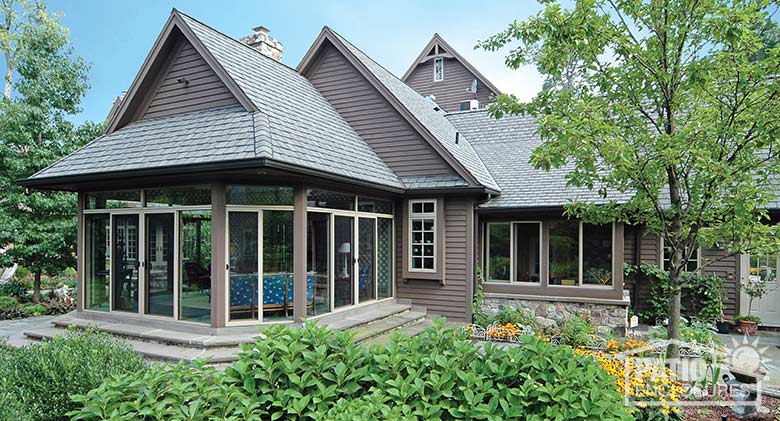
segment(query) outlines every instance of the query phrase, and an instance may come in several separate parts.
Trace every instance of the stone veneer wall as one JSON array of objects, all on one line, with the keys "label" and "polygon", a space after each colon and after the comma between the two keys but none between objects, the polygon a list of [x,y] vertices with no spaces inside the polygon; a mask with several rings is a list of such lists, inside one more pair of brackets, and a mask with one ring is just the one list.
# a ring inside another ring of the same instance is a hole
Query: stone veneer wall
[{"label": "stone veneer wall", "polygon": [[538,298],[516,297],[494,294],[485,294],[482,306],[483,311],[489,315],[493,315],[505,308],[513,309],[519,307],[527,309],[528,313],[533,316],[540,327],[548,327],[577,314],[581,316],[590,318],[594,325],[598,327],[603,326],[613,328],[624,329],[628,324],[628,307],[629,303],[627,299],[619,304],[577,301],[572,300],[568,301],[564,298],[558,298],[554,301],[543,300],[542,296]]}]

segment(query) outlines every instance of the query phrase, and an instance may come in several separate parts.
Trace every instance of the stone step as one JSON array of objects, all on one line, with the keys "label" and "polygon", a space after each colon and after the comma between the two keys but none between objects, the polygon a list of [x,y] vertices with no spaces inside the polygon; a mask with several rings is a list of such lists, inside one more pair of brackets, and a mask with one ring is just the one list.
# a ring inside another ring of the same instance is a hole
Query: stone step
[{"label": "stone step", "polygon": [[354,340],[359,343],[381,335],[389,334],[405,327],[423,321],[426,316],[425,312],[410,310],[399,314],[349,329],[354,336]]},{"label": "stone step", "polygon": [[[155,361],[174,362],[185,361],[189,362],[199,358],[204,358],[208,359],[208,364],[212,365],[232,363],[238,359],[237,353],[240,348],[204,349],[168,345],[152,342],[128,339],[124,339],[134,350],[150,360]],[[34,331],[24,332],[28,339],[39,341],[52,339],[55,336],[63,333],[62,329],[54,327],[43,329],[38,329]]]},{"label": "stone step", "polygon": [[138,341],[158,343],[162,345],[168,345],[198,349],[237,348],[241,344],[254,342],[254,338],[258,336],[260,332],[244,333],[238,333],[231,335],[207,335],[196,333],[184,332],[165,329],[153,328],[136,324],[118,323],[110,323],[93,320],[64,317],[52,320],[54,327],[63,329],[73,327],[85,329],[90,328],[116,336]]},{"label": "stone step", "polygon": [[[410,337],[416,336],[424,332],[426,329],[434,326],[433,318],[429,316],[418,322],[409,324],[395,331],[391,331],[381,335],[366,340],[361,344],[368,346],[375,344],[385,346],[396,332]],[[445,328],[461,328],[466,324],[455,322],[446,321]]]}]

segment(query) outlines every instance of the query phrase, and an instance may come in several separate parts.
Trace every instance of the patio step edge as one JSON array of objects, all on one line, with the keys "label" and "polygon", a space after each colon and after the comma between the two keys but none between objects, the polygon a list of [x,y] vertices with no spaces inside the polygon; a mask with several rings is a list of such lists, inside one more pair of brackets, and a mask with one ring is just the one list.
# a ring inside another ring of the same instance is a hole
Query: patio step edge
[{"label": "patio step edge", "polygon": [[[196,348],[188,348],[158,344],[151,342],[124,339],[134,351],[140,354],[145,358],[149,360],[156,361],[175,362],[184,361],[190,362],[200,358],[208,358],[207,365],[214,365],[230,363],[239,360],[236,354],[239,350],[238,348],[220,350],[224,352],[213,352],[216,350],[202,350],[199,352],[194,352]],[[53,339],[56,335],[60,334],[62,329],[58,328],[48,328],[22,332],[26,337],[33,341],[44,341]]]},{"label": "patio step edge", "polygon": [[426,313],[409,310],[404,312],[349,329],[351,331],[355,333],[354,338],[355,342],[361,343],[373,338],[384,335],[388,335],[393,332],[421,322],[426,319]]},{"label": "patio step edge", "polygon": [[153,329],[156,331],[161,331],[166,333],[134,332],[111,326],[103,326],[91,320],[70,320],[56,319],[51,322],[58,329],[67,329],[73,327],[80,329],[94,328],[101,332],[109,333],[109,334],[131,340],[196,349],[223,349],[238,348],[241,344],[254,342],[254,338],[260,333],[245,337],[240,337],[222,338],[210,335],[198,335],[198,337],[207,338],[203,340],[195,339],[188,339],[170,336],[181,333],[173,331],[167,331],[160,329]]}]

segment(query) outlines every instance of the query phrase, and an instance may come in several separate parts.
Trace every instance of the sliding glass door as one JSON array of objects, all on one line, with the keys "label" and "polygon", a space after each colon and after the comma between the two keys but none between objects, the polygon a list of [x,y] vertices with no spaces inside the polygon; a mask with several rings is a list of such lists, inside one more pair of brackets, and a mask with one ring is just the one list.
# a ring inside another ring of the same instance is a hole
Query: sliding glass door
[{"label": "sliding glass door", "polygon": [[354,217],[336,215],[334,218],[334,248],[336,253],[335,260],[334,297],[334,305],[336,308],[355,304],[354,289]]},{"label": "sliding glass door", "polygon": [[211,311],[210,307],[211,297],[211,263],[212,259],[211,248],[211,210],[188,210],[180,212],[179,231],[179,259],[180,263],[179,274],[180,279],[179,292],[179,319],[196,322],[209,323]]},{"label": "sliding glass door", "polygon": [[146,227],[145,236],[145,254],[146,258],[145,265],[145,310],[146,314],[172,317],[174,313],[174,224],[174,213],[153,213],[145,215],[145,223]]},{"label": "sliding glass door", "polygon": [[229,317],[231,321],[235,320],[258,319],[259,247],[258,243],[259,233],[259,212],[244,212],[230,211],[228,219],[228,232],[229,302]]},{"label": "sliding glass door", "polygon": [[330,280],[331,258],[330,245],[331,215],[326,213],[308,212],[307,243],[307,278],[311,278],[313,283],[311,302],[307,307],[307,315],[313,316],[330,312],[331,296]]},{"label": "sliding glass door", "polygon": [[375,281],[376,273],[376,220],[373,218],[367,218],[361,217],[358,221],[358,269],[359,273],[358,284],[358,302],[364,302],[376,299]]},{"label": "sliding glass door", "polygon": [[112,273],[113,289],[112,294],[113,310],[132,312],[138,312],[139,300],[139,240],[138,236],[139,230],[139,214],[114,215],[112,231],[113,245],[113,256]]}]

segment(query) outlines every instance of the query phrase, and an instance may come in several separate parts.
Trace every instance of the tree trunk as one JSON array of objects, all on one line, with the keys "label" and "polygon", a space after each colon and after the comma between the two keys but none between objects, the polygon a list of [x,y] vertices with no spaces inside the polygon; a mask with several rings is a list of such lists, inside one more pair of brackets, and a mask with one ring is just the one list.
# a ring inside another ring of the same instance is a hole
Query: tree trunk
[{"label": "tree trunk", "polygon": [[[681,309],[681,290],[679,286],[678,278],[670,273],[670,277],[671,291],[669,297],[669,319],[667,328],[668,338],[670,342],[667,349],[667,359],[672,362],[679,360],[679,345],[678,341],[680,337]],[[677,367],[670,367],[675,371]]]},{"label": "tree trunk", "polygon": [[34,303],[38,303],[40,302],[41,294],[41,282],[42,272],[43,271],[39,270],[35,272],[34,278],[33,301]]},{"label": "tree trunk", "polygon": [[[11,93],[13,77],[13,69],[10,63],[9,65],[8,63],[5,78],[5,83],[4,96],[5,100],[10,101],[11,99]],[[8,56],[6,56],[6,60],[8,60]]]}]

